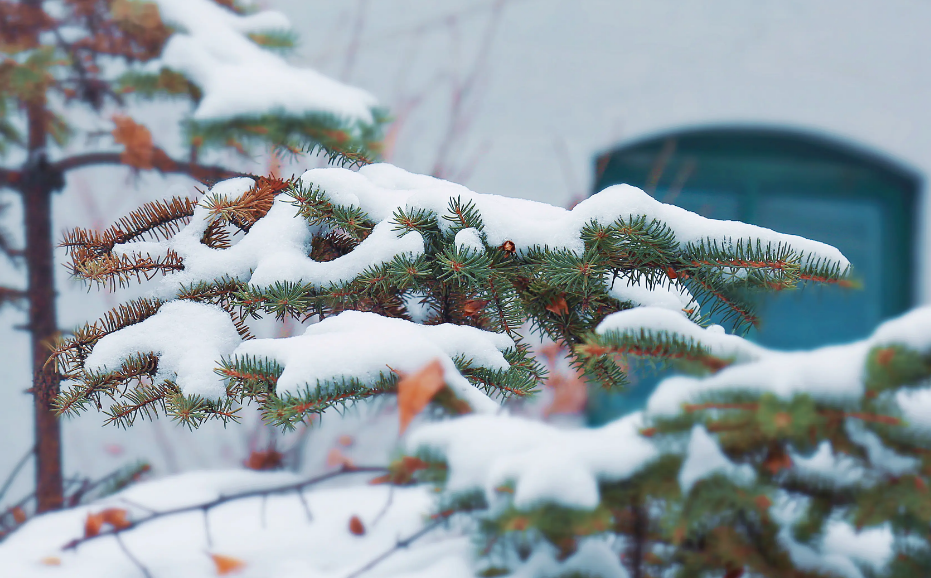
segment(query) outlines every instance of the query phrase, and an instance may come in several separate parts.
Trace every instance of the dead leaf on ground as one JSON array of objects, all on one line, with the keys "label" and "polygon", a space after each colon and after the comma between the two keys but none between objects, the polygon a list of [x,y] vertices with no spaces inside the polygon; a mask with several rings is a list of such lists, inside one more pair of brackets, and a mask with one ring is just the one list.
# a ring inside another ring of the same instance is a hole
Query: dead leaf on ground
[{"label": "dead leaf on ground", "polygon": [[217,554],[209,554],[215,565],[217,575],[221,576],[230,574],[238,571],[245,567],[246,563],[242,560],[229,556]]},{"label": "dead leaf on ground", "polygon": [[41,559],[40,564],[48,566],[61,566],[61,559],[56,556],[49,556]]},{"label": "dead leaf on ground", "polygon": [[420,414],[433,398],[445,385],[443,377],[443,368],[439,359],[435,359],[417,372],[402,378],[398,383],[398,400],[400,419],[400,426],[399,433],[403,434],[406,430],[413,418]]},{"label": "dead leaf on ground", "polygon": [[99,534],[104,522],[102,513],[88,513],[87,517],[85,521],[84,532],[84,537],[92,537]]},{"label": "dead leaf on ground", "polygon": [[360,536],[365,534],[365,528],[362,522],[359,517],[354,515],[351,518],[349,522],[349,530],[353,535]]}]

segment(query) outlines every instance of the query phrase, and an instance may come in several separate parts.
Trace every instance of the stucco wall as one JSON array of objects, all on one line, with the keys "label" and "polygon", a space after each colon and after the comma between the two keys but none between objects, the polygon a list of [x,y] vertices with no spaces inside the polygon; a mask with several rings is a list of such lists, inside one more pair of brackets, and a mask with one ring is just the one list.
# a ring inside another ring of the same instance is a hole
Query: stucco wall
[{"label": "stucco wall", "polygon": [[[449,109],[456,80],[470,74],[475,57],[486,46],[488,61],[476,69],[478,81],[465,99],[474,107],[464,139],[453,146],[454,166],[468,169],[477,150],[486,150],[461,180],[475,190],[561,202],[588,189],[595,152],[648,135],[692,126],[762,124],[796,128],[845,140],[897,162],[927,178],[931,173],[931,2],[919,0],[506,0],[496,18],[493,1],[459,0],[374,0],[354,2],[275,0],[266,4],[286,12],[303,35],[299,59],[370,90],[403,118],[391,161],[412,170],[430,171],[448,129]],[[931,301],[931,268],[922,266],[921,301]],[[921,232],[922,263],[931,260],[931,238]],[[420,97],[408,116],[406,96]],[[487,34],[491,22],[497,23],[493,34]],[[927,201],[922,212],[931,217]]]}]

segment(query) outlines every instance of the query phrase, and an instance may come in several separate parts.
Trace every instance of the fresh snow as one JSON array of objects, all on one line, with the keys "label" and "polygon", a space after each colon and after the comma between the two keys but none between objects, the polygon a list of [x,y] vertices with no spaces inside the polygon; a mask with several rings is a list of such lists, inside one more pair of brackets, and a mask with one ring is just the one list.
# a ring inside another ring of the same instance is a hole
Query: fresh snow
[{"label": "fresh snow", "polygon": [[407,444],[408,451],[427,450],[438,451],[444,455],[450,468],[446,487],[449,492],[483,489],[490,500],[495,500],[497,488],[505,484],[514,484],[514,502],[517,507],[529,508],[544,502],[554,502],[570,507],[592,509],[599,503],[598,482],[624,479],[634,474],[660,454],[651,442],[636,434],[643,423],[638,413],[596,429],[578,429],[564,430],[539,422],[517,417],[473,415],[428,425],[412,433]]},{"label": "fresh snow", "polygon": [[172,379],[185,394],[217,399],[226,394],[223,384],[214,371],[220,358],[231,354],[240,343],[241,339],[228,314],[218,306],[184,301],[174,301],[162,305],[157,314],[139,323],[124,328],[99,339],[85,363],[85,370],[89,372],[117,371],[124,360],[140,353],[153,353],[159,357],[157,380]]},{"label": "fresh snow", "polygon": [[679,472],[678,480],[683,493],[687,494],[696,483],[715,474],[720,474],[739,484],[752,484],[756,478],[755,473],[750,465],[746,464],[737,465],[726,457],[714,439],[703,426],[697,425],[692,430],[690,439],[686,452],[686,458]]},{"label": "fresh snow", "polygon": [[368,312],[346,311],[308,327],[303,335],[289,338],[257,339],[243,342],[233,353],[237,357],[265,357],[279,362],[285,368],[277,383],[277,393],[297,393],[305,385],[314,386],[318,381],[354,378],[369,382],[376,380],[380,374],[394,370],[404,373],[412,373],[437,358],[443,364],[445,382],[462,399],[470,404],[475,411],[496,411],[499,406],[460,374],[451,359],[458,355],[472,360],[473,364],[493,370],[507,370],[509,365],[501,352],[515,345],[508,336],[465,326],[445,324],[427,326],[400,319],[389,318]]},{"label": "fresh snow", "polygon": [[733,358],[740,361],[754,360],[762,356],[765,350],[738,336],[724,333],[723,327],[716,325],[704,328],[687,319],[681,310],[656,306],[644,306],[608,314],[596,328],[596,333],[603,335],[610,332],[626,333],[637,337],[642,333],[657,335],[664,333],[674,334],[703,346],[713,355],[724,358]]},{"label": "fresh snow", "polygon": [[[482,231],[465,229],[457,233],[456,245],[478,251],[512,241],[519,252],[536,246],[582,253],[581,230],[591,220],[607,225],[620,218],[629,218],[643,215],[666,221],[673,229],[681,246],[703,240],[725,245],[752,238],[771,244],[789,244],[809,258],[827,259],[844,267],[849,263],[836,249],[824,244],[737,222],[712,220],[660,202],[633,186],[614,186],[596,194],[569,210],[533,201],[475,193],[461,185],[423,175],[413,174],[388,164],[372,164],[355,171],[341,168],[323,168],[306,171],[300,179],[304,186],[321,188],[334,205],[360,208],[377,223],[372,232],[353,252],[328,262],[316,262],[307,256],[307,247],[318,228],[309,226],[299,215],[297,207],[286,196],[279,197],[267,215],[261,219],[230,249],[212,249],[199,242],[211,219],[207,210],[199,205],[189,224],[171,239],[158,242],[133,242],[115,247],[117,254],[147,254],[157,258],[172,249],[185,259],[185,270],[168,274],[160,280],[159,295],[170,296],[182,285],[229,276],[262,287],[281,281],[308,283],[318,287],[350,281],[368,268],[388,262],[398,255],[422,255],[425,241],[416,231],[399,236],[394,230],[393,213],[399,209],[422,209],[437,215],[439,227],[447,230],[453,225],[441,217],[454,199],[473,203],[482,216]],[[667,307],[688,306],[692,296],[672,286],[648,289],[639,282],[605,280],[620,299]],[[210,190],[231,198],[248,190],[248,179],[221,182]]]},{"label": "fresh snow", "polygon": [[[303,491],[311,516],[309,520],[296,491],[234,501],[210,510],[206,515],[199,511],[167,517],[144,524],[121,535],[126,548],[148,569],[152,577],[204,578],[218,575],[208,554],[231,555],[247,565],[235,575],[247,578],[306,578],[344,578],[395,545],[397,539],[418,532],[433,509],[434,496],[427,489],[361,485],[362,475],[349,487],[312,487]],[[100,538],[72,550],[61,550],[66,543],[82,536],[86,515],[110,507],[126,508],[132,520],[144,518],[153,510],[158,511],[205,503],[222,496],[297,482],[295,474],[231,470],[189,473],[136,485],[101,502],[36,517],[0,545],[0,564],[5,578],[37,578],[48,577],[91,578],[142,575],[112,537]],[[406,577],[429,571],[452,578],[472,578],[469,564],[471,544],[466,537],[439,529],[365,574],[373,578]],[[358,516],[366,530],[362,536],[349,533],[350,517]],[[48,558],[58,558],[60,565],[48,565]]]},{"label": "fresh snow", "polygon": [[160,58],[147,65],[155,73],[162,66],[182,73],[201,89],[203,96],[193,115],[196,120],[224,120],[234,117],[256,117],[270,113],[300,116],[316,113],[327,113],[355,123],[372,124],[372,109],[377,105],[374,97],[362,90],[342,84],[310,69],[292,66],[277,54],[254,43],[247,35],[251,33],[288,32],[291,28],[287,18],[279,12],[263,11],[248,15],[239,15],[209,0],[155,0],[164,22],[179,30],[169,38]]}]

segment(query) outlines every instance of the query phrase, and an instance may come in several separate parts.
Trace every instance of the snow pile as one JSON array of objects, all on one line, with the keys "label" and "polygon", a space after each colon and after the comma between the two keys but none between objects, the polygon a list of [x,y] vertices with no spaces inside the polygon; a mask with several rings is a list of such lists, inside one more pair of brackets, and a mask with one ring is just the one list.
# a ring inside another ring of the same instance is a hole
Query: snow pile
[{"label": "snow pile", "polygon": [[248,15],[239,15],[209,0],[154,0],[165,23],[179,30],[170,37],[160,58],[149,65],[154,72],[163,66],[181,73],[201,88],[203,96],[194,113],[195,120],[223,120],[232,117],[256,117],[273,112],[299,116],[316,113],[329,113],[346,120],[367,125],[373,123],[372,109],[377,105],[374,97],[364,91],[337,82],[309,69],[291,66],[284,59],[254,43],[247,35],[288,31],[290,26],[285,16],[279,12],[264,11]]},{"label": "snow pile", "polygon": [[[931,307],[923,307],[880,325],[868,339],[844,345],[824,347],[808,351],[782,352],[751,346],[755,356],[748,361],[729,366],[718,373],[704,378],[678,376],[663,380],[648,400],[646,408],[648,414],[669,416],[678,413],[682,404],[698,401],[705,394],[730,390],[741,390],[773,393],[784,400],[798,394],[807,394],[818,400],[829,402],[856,401],[864,395],[864,374],[867,355],[872,348],[899,344],[924,353],[931,349]],[[908,422],[913,426],[931,429],[931,387],[899,391],[897,401]],[[720,345],[719,338],[730,336],[713,335],[696,328],[685,334],[711,349]],[[610,315],[598,329],[616,329],[615,317],[627,313],[638,315],[637,310]],[[664,320],[655,323],[643,318],[643,326],[657,330],[668,327]]]},{"label": "snow pile", "polygon": [[688,493],[696,482],[716,474],[722,475],[739,484],[748,485],[753,483],[756,477],[752,467],[747,464],[737,465],[726,457],[715,440],[703,426],[695,426],[692,431],[690,439],[686,452],[686,458],[679,472],[678,480],[683,493]]},{"label": "snow pile", "polygon": [[764,349],[738,336],[726,333],[723,327],[714,325],[704,328],[694,323],[685,317],[682,311],[660,306],[645,306],[613,313],[605,317],[596,329],[596,333],[602,335],[612,332],[634,336],[644,334],[657,336],[665,333],[689,340],[704,347],[714,356],[744,361],[757,359],[768,353]]},{"label": "snow pile", "polygon": [[[392,553],[365,570],[364,576],[372,578],[474,578],[481,569],[474,562],[474,544],[468,534],[469,527],[453,518],[448,526],[439,526],[405,547],[397,547],[398,541],[415,535],[431,524],[430,515],[436,511],[435,494],[426,486],[409,488],[364,485],[364,473],[341,478],[341,486],[326,485],[229,501],[205,511],[196,507],[238,493],[288,486],[301,480],[293,474],[231,470],[189,473],[140,484],[92,504],[35,517],[0,544],[0,564],[5,578],[135,576],[143,574],[130,555],[154,577],[207,578],[219,575],[210,555],[229,556],[244,564],[234,575],[246,578],[346,578],[377,560],[383,553]],[[609,578],[627,578],[616,553],[605,539],[594,537],[582,540],[576,553],[560,562],[553,548],[541,545],[512,575],[521,578],[549,578],[573,571]],[[113,507],[127,510],[129,520],[138,522],[155,513],[187,507],[192,511],[154,519],[120,534],[121,546],[115,537],[102,537],[68,550],[61,547],[83,536],[86,516]],[[362,533],[350,531],[353,516],[361,522]]]},{"label": "snow pile", "polygon": [[154,316],[105,336],[97,342],[85,363],[85,370],[89,372],[104,372],[118,370],[123,361],[140,353],[153,353],[159,357],[157,380],[173,379],[185,394],[217,399],[225,393],[223,383],[214,372],[217,360],[232,353],[242,341],[228,314],[218,306],[182,301],[174,301],[163,305]]},{"label": "snow pile", "polygon": [[408,450],[414,452],[423,449],[437,451],[443,454],[450,467],[446,490],[454,492],[478,488],[484,490],[490,502],[495,499],[496,489],[505,484],[514,484],[514,504],[520,508],[529,508],[544,502],[551,502],[574,508],[593,509],[599,502],[598,481],[625,480],[661,454],[648,439],[637,434],[642,425],[642,415],[634,414],[597,429],[561,430],[549,425],[516,417],[474,415],[429,425],[413,432],[407,443]]},{"label": "snow pile", "polygon": [[[716,242],[724,247],[733,246],[738,240],[757,239],[764,243],[789,245],[812,259],[822,258],[846,267],[849,263],[838,250],[828,245],[796,236],[777,233],[765,228],[738,222],[709,219],[675,206],[662,203],[636,187],[628,185],[615,185],[591,196],[569,210],[538,202],[473,192],[463,186],[424,175],[413,174],[388,164],[372,164],[354,172],[336,168],[313,169],[304,173],[302,183],[320,187],[335,205],[359,207],[377,221],[389,220],[398,207],[424,209],[437,215],[445,213],[451,199],[461,198],[462,203],[472,202],[481,215],[487,244],[495,248],[510,240],[519,251],[535,246],[581,253],[584,247],[581,237],[581,229],[592,220],[606,226],[619,219],[644,216],[661,221],[672,229],[680,246],[705,241]],[[452,226],[440,220],[440,228]]]},{"label": "snow pile", "polygon": [[289,338],[261,339],[245,341],[233,352],[234,356],[268,358],[284,365],[284,370],[277,383],[277,394],[296,393],[306,384],[313,386],[317,381],[357,378],[365,382],[375,381],[380,374],[393,370],[411,374],[436,358],[442,362],[446,384],[476,411],[496,411],[499,406],[474,386],[458,372],[451,358],[462,355],[475,365],[494,370],[506,371],[510,367],[501,352],[515,345],[508,336],[471,327],[448,324],[428,326],[366,312],[346,311],[308,327],[303,335]]},{"label": "snow pile", "polygon": [[313,388],[319,382],[353,378],[372,384],[382,374],[394,371],[412,373],[437,358],[442,363],[446,384],[476,411],[496,411],[499,406],[460,374],[452,359],[458,355],[470,360],[473,366],[504,371],[510,368],[502,352],[515,346],[511,337],[470,327],[447,324],[427,326],[366,312],[346,311],[308,327],[302,336],[241,341],[227,313],[215,306],[184,301],[175,301],[166,304],[152,317],[103,337],[95,346],[85,365],[90,373],[118,369],[124,360],[140,353],[153,353],[159,357],[159,379],[173,379],[186,395],[194,394],[216,399],[226,394],[223,382],[214,370],[222,357],[266,358],[277,362],[285,368],[277,383],[277,394],[298,393],[306,384]]},{"label": "snow pile", "polygon": [[665,280],[650,287],[645,277],[638,279],[627,277],[614,278],[609,274],[605,281],[608,288],[608,294],[620,301],[627,301],[636,306],[648,306],[664,308],[680,313],[689,310],[695,315],[699,314],[700,310],[699,304],[685,287],[670,280]]},{"label": "snow pile", "polygon": [[[232,501],[203,512],[198,510],[153,520],[120,535],[125,548],[154,576],[186,578],[214,577],[218,574],[209,554],[231,556],[246,563],[236,576],[291,578],[344,578],[396,545],[396,539],[419,532],[432,510],[434,498],[426,488],[394,488],[353,484],[349,487],[309,488],[303,492],[310,518],[296,490]],[[134,576],[142,574],[113,537],[98,538],[72,550],[61,550],[65,544],[83,535],[85,516],[108,507],[127,509],[131,520],[140,520],[155,512],[207,503],[221,496],[296,483],[299,479],[292,474],[232,470],[189,473],[138,485],[97,503],[36,517],[0,544],[0,565],[6,578]],[[372,578],[430,575],[473,578],[470,564],[471,544],[467,538],[439,529],[365,573]],[[360,536],[350,532],[350,519],[357,515],[365,531]]]}]

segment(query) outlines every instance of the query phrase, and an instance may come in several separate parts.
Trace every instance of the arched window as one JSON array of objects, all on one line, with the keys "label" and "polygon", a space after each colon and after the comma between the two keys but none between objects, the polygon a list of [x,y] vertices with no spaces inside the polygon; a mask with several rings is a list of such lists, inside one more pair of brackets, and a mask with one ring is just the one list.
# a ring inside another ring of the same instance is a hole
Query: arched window
[{"label": "arched window", "polygon": [[797,349],[846,342],[867,336],[878,323],[909,308],[914,302],[914,254],[919,178],[905,169],[847,144],[808,134],[781,130],[732,128],[684,131],[636,142],[601,155],[596,161],[595,191],[624,182],[642,188],[658,199],[715,219],[738,220],[817,240],[836,246],[848,257],[863,288],[854,290],[811,286],[762,298],[757,311],[761,319],[759,330],[752,330],[748,337],[762,344],[779,349]]}]

